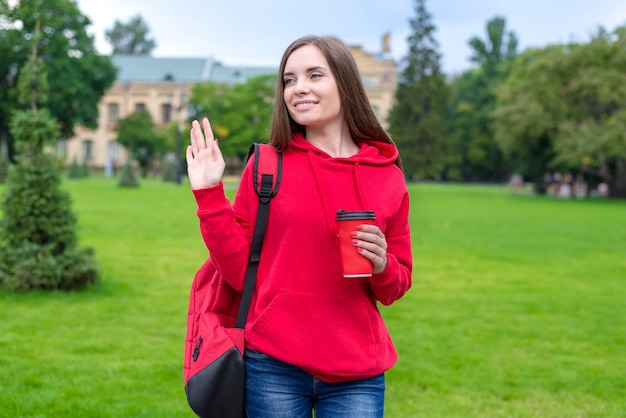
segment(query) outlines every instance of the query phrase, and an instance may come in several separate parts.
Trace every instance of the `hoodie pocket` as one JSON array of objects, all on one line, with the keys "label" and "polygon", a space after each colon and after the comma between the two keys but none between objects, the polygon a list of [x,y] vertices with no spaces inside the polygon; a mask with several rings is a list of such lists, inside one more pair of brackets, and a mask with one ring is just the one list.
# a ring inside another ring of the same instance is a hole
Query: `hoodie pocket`
[{"label": "hoodie pocket", "polygon": [[373,335],[371,320],[383,321],[376,309],[369,300],[342,296],[326,295],[287,291],[280,291],[272,301],[251,326],[248,337],[255,347],[268,354],[300,367],[314,374],[316,372],[338,376],[349,376],[369,373],[378,368],[377,350],[381,337]]}]

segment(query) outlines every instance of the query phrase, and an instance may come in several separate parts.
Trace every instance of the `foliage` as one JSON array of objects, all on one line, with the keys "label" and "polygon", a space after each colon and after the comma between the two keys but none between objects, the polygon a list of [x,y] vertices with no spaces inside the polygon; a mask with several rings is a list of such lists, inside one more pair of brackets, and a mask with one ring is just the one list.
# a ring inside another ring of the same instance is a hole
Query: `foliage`
[{"label": "foliage", "polygon": [[76,217],[71,211],[71,203],[69,195],[60,188],[60,171],[54,159],[47,155],[40,153],[11,167],[2,206],[4,216],[0,233],[0,245],[3,257],[0,267],[0,283],[13,290],[50,289],[70,290],[98,281],[98,273],[92,249],[77,250]]},{"label": "foliage", "polygon": [[128,158],[122,169],[120,173],[118,182],[118,186],[122,187],[131,188],[139,187],[140,185],[136,175],[135,170],[132,164],[132,159]]},{"label": "foliage", "polygon": [[35,289],[46,290],[63,290],[67,291],[80,288],[99,282],[99,273],[93,249],[89,248],[80,249],[74,248],[57,255],[52,254],[49,248],[25,241],[19,248],[7,248],[4,258],[0,264],[0,282],[4,287],[16,291],[27,291]]},{"label": "foliage", "polygon": [[117,121],[116,130],[118,134],[117,142],[129,149],[132,158],[139,162],[142,172],[142,177],[146,177],[151,164],[156,157],[162,154],[167,145],[163,141],[163,136],[157,134],[156,126],[149,111],[144,109],[133,112],[128,116]]},{"label": "foliage", "polygon": [[170,182],[176,182],[178,178],[177,177],[177,165],[176,161],[170,160],[169,159],[164,162],[162,177],[163,181]]},{"label": "foliage", "polygon": [[90,169],[88,164],[87,159],[83,159],[82,165],[81,166],[82,176],[84,177],[88,177],[90,174]]},{"label": "foliage", "polygon": [[76,225],[76,218],[68,209],[71,205],[69,196],[60,189],[60,176],[55,162],[48,156],[41,154],[28,161],[13,167],[9,175],[4,206],[4,236],[9,247],[17,247],[23,242],[30,242],[43,246],[50,246],[54,255],[60,254],[76,245],[76,237],[74,232]]},{"label": "foliage", "polygon": [[89,176],[89,168],[86,160],[83,160],[82,164],[79,164],[75,155],[68,171],[68,178],[73,179],[77,179],[84,178]]},{"label": "foliage", "polygon": [[0,147],[0,184],[5,183],[6,179],[7,179],[10,163],[8,157],[7,152],[4,151],[3,147]]},{"label": "foliage", "polygon": [[571,43],[567,45],[555,45],[540,49],[531,49],[522,54],[516,62],[510,77],[498,92],[498,106],[496,110],[496,137],[505,152],[515,158],[525,158],[533,162],[535,179],[545,170],[554,169],[581,171],[597,177],[608,184],[610,195],[626,197],[626,72],[626,27],[619,27],[610,34],[602,29],[587,43]]},{"label": "foliage", "polygon": [[[29,106],[33,104],[37,106],[45,105],[48,101],[48,90],[49,90],[47,74],[42,59],[35,56],[31,56],[28,62],[20,69],[17,87],[17,91],[24,92],[17,97],[19,104]],[[38,32],[37,41],[41,37]],[[39,20],[36,24],[38,31]]]},{"label": "foliage", "polygon": [[71,290],[96,282],[99,276],[92,250],[77,250],[76,217],[71,211],[70,195],[60,189],[61,175],[56,160],[43,152],[44,141],[59,138],[55,121],[46,108],[38,109],[48,92],[45,72],[40,68],[44,63],[38,58],[39,24],[37,19],[37,29],[31,48],[29,62],[23,67],[18,88],[20,97],[27,99],[31,109],[15,111],[11,124],[11,133],[15,139],[15,145],[20,153],[19,163],[9,170],[5,197],[2,203],[3,216],[0,232],[0,247],[3,257],[0,263],[0,284],[13,290],[52,289]]},{"label": "foliage", "polygon": [[208,82],[195,85],[192,89],[190,103],[199,110],[197,119],[206,114],[210,116],[213,129],[217,138],[220,139],[220,146],[225,156],[236,156],[242,161],[247,154],[250,146],[254,141],[261,142],[268,137],[277,77],[273,75],[267,75],[249,79],[246,83],[242,83],[229,86]]},{"label": "foliage", "polygon": [[[181,131],[176,120],[170,122],[156,127],[156,135],[161,145],[159,155],[162,166],[162,171],[161,176],[164,181],[178,182],[186,173],[186,158],[185,160],[186,147],[185,140],[188,144],[189,138],[183,138]],[[180,177],[177,172],[179,162],[180,164]],[[180,153],[178,157],[179,161],[177,161],[177,153]]]},{"label": "foliage", "polygon": [[83,177],[83,171],[81,167],[78,163],[77,158],[75,155],[70,166],[68,174],[68,178],[74,179],[78,179]]},{"label": "foliage", "polygon": [[[21,77],[28,74],[23,68],[30,58],[32,42],[38,36],[39,57],[43,63],[42,72],[47,74],[49,88],[54,94],[49,95],[47,104],[52,116],[58,123],[63,138],[73,137],[73,128],[78,124],[93,128],[97,126],[99,100],[115,80],[116,71],[109,57],[98,55],[95,49],[93,37],[85,29],[91,23],[87,17],[80,12],[74,0],[22,0],[11,6],[4,0],[0,9],[0,18],[3,22],[3,28],[0,32],[0,83],[3,87],[0,91],[0,142],[9,139],[8,148],[13,156],[12,138],[9,132],[9,123],[15,109],[21,109],[20,98],[25,96],[18,93],[17,86]],[[37,34],[37,21],[40,21],[40,35]]]},{"label": "foliage", "polygon": [[150,30],[148,24],[142,19],[141,15],[137,14],[130,19],[127,23],[123,23],[118,20],[115,21],[113,28],[105,31],[105,39],[112,45],[112,55],[150,55],[156,46],[156,41],[148,37]]},{"label": "foliage", "polygon": [[430,15],[424,5],[424,0],[415,0],[416,17],[410,20],[412,32],[408,39],[409,51],[403,62],[403,68],[396,91],[394,104],[388,118],[390,133],[399,149],[407,176],[415,178],[437,179],[442,177],[446,165],[445,122],[444,118],[448,92],[444,76],[441,71],[441,56],[438,50],[438,44],[434,37],[435,28]]},{"label": "foliage", "polygon": [[471,38],[468,42],[472,49],[472,55],[469,59],[480,66],[489,69],[497,69],[503,62],[507,62],[515,58],[517,54],[518,38],[513,32],[505,32],[506,24],[505,18],[501,17],[495,17],[487,22],[487,42],[475,36]]},{"label": "foliage", "polygon": [[514,33],[505,31],[505,18],[495,17],[487,23],[487,41],[474,36],[468,43],[473,51],[471,61],[478,64],[478,68],[468,70],[453,80],[450,85],[451,91],[449,122],[450,157],[456,159],[451,161],[449,171],[456,170],[456,176],[447,176],[466,181],[504,181],[508,176],[508,167],[499,146],[494,139],[492,120],[492,114],[496,104],[495,90],[507,78],[512,61],[516,55],[517,39]]},{"label": "foliage", "polygon": [[58,137],[57,122],[51,114],[48,108],[33,110],[17,110],[13,112],[13,117],[10,121],[10,132],[14,140],[14,149],[26,156],[41,153],[45,145],[53,143]]}]

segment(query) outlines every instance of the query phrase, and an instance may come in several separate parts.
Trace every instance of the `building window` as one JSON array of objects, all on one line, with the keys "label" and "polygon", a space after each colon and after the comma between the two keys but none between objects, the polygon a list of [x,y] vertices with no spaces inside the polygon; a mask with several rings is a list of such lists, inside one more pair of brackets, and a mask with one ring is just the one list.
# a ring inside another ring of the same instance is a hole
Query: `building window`
[{"label": "building window", "polygon": [[121,157],[121,147],[119,143],[115,140],[110,140],[108,143],[108,159],[112,160],[113,161],[119,161]]},{"label": "building window", "polygon": [[165,103],[161,105],[162,113],[162,122],[165,123],[171,121],[172,117],[172,105],[169,103]]},{"label": "building window", "polygon": [[146,107],[145,103],[141,102],[135,104],[135,111],[141,111],[146,109]]},{"label": "building window", "polygon": [[93,141],[88,139],[89,140],[84,140],[82,143],[82,153],[83,161],[89,161],[93,159]]},{"label": "building window", "polygon": [[56,141],[55,150],[55,156],[60,159],[65,159],[67,155],[67,141],[63,139]]},{"label": "building window", "polygon": [[111,122],[116,122],[119,118],[119,104],[117,103],[109,103],[108,108],[108,121]]}]

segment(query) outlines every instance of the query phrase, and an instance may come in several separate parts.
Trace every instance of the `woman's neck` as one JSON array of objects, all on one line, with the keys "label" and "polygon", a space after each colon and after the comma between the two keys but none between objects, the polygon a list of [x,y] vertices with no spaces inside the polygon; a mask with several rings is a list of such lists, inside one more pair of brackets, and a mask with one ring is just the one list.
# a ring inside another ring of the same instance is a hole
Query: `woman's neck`
[{"label": "woman's neck", "polygon": [[358,153],[359,148],[352,138],[346,123],[339,127],[331,127],[327,125],[323,127],[311,126],[306,127],[306,136],[307,141],[316,147],[325,152],[333,158],[346,158]]}]

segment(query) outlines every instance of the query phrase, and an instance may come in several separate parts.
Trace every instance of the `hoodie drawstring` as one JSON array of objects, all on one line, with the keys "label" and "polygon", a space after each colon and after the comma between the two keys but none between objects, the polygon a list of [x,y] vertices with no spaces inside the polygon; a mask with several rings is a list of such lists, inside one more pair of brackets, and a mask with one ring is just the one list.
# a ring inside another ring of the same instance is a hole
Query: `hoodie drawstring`
[{"label": "hoodie drawstring", "polygon": [[364,183],[363,182],[363,177],[361,174],[361,170],[359,162],[354,163],[354,173],[355,181],[357,189],[357,193],[363,210],[371,210],[374,208],[370,204]]},{"label": "hoodie drawstring", "polygon": [[334,221],[335,214],[329,212],[329,209],[326,204],[326,200],[324,197],[325,194],[323,189],[326,186],[319,180],[318,175],[320,171],[319,163],[317,162],[312,150],[308,150],[307,155],[309,160],[320,199],[323,209],[326,220],[328,231],[332,238],[334,240],[338,242],[338,231],[336,227],[336,223]]}]

